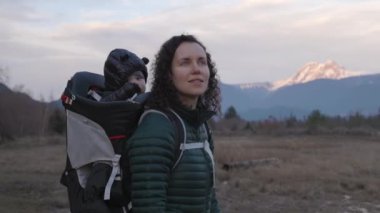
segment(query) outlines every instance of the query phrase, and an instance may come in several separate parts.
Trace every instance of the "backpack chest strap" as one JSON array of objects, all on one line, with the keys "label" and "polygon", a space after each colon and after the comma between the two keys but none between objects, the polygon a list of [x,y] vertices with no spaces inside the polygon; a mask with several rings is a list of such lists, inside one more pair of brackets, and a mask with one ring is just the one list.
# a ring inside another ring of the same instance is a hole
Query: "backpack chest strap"
[{"label": "backpack chest strap", "polygon": [[192,143],[183,143],[180,145],[180,149],[182,150],[186,150],[197,149],[204,148],[206,146],[206,142],[208,145],[208,141],[204,142],[200,142]]}]

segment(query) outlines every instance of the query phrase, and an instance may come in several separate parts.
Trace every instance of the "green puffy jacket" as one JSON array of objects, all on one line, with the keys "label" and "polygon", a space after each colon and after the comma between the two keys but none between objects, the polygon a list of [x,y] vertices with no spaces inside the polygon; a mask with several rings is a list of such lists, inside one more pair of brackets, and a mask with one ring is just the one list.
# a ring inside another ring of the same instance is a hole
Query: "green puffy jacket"
[{"label": "green puffy jacket", "polygon": [[[156,113],[149,113],[144,118],[135,132],[128,142],[127,146],[131,176],[131,196],[133,213],[149,212],[150,213],[167,212],[198,213],[206,212],[215,213],[220,212],[217,201],[215,197],[215,190],[213,186],[213,169],[212,160],[204,149],[193,149],[184,151],[176,167],[172,170],[173,165],[176,161],[175,157],[176,149],[175,131],[171,122],[164,115]],[[180,115],[186,126],[186,143],[193,143],[208,140],[208,135],[202,124],[214,114],[207,111],[194,110],[194,111],[176,109],[175,111]]]}]

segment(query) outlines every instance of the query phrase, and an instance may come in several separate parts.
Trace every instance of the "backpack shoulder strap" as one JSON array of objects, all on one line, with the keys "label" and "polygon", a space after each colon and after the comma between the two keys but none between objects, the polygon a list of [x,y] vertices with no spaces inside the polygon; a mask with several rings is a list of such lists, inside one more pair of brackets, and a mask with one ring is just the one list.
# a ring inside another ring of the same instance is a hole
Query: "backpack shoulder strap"
[{"label": "backpack shoulder strap", "polygon": [[213,155],[214,150],[214,146],[212,136],[211,131],[209,127],[207,122],[203,122],[205,123],[203,125],[206,131],[208,139],[207,140],[208,146],[205,146],[205,150],[206,152],[210,157],[213,169],[213,187],[215,187],[215,163]]},{"label": "backpack shoulder strap", "polygon": [[181,145],[186,143],[186,127],[182,119],[181,118],[174,110],[170,109],[165,112],[168,116],[169,120],[170,120],[174,128],[176,136],[175,159],[172,169],[172,171],[175,169],[179,162],[181,158],[184,151],[185,150],[180,149]]},{"label": "backpack shoulder strap", "polygon": [[171,109],[163,110],[151,109],[147,109],[141,116],[139,122],[139,124],[146,115],[150,113],[156,113],[160,114],[164,116],[169,120],[172,125],[174,129],[175,135],[175,160],[172,167],[172,171],[174,170],[183,154],[183,150],[180,149],[181,144],[187,143],[186,142],[186,128],[184,123],[180,116]]},{"label": "backpack shoulder strap", "polygon": [[213,152],[214,150],[214,145],[212,136],[212,132],[208,124],[208,122],[204,122],[204,124],[207,134],[208,139],[210,146],[210,148]]}]

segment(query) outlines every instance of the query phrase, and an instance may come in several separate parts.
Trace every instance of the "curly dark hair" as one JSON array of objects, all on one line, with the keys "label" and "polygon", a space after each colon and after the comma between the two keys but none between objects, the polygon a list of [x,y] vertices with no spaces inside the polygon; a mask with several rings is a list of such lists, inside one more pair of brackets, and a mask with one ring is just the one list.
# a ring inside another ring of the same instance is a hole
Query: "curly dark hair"
[{"label": "curly dark hair", "polygon": [[156,54],[154,63],[152,64],[153,74],[153,80],[151,92],[151,98],[148,102],[149,107],[162,108],[167,108],[173,106],[182,105],[179,98],[178,92],[171,78],[171,65],[176,51],[180,44],[184,42],[194,42],[200,45],[206,53],[208,66],[210,73],[208,87],[204,94],[199,97],[197,106],[209,110],[220,112],[220,90],[218,81],[217,70],[214,63],[211,58],[211,56],[206,50],[205,46],[192,35],[180,35],[178,36],[174,36],[165,42],[161,47],[158,53]]}]

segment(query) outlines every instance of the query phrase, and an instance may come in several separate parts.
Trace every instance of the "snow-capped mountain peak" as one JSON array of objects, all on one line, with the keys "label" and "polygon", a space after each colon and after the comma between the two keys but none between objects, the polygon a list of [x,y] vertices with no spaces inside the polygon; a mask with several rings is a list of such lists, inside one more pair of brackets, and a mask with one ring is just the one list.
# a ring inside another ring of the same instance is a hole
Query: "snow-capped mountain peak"
[{"label": "snow-capped mountain peak", "polygon": [[336,61],[328,60],[324,63],[310,62],[306,64],[300,69],[298,71],[294,76],[287,79],[274,82],[270,90],[275,90],[282,87],[297,84],[304,83],[315,80],[320,79],[340,79],[358,75],[360,74],[350,71],[346,70],[346,69],[335,62]]}]

